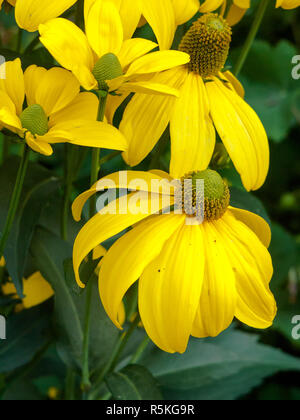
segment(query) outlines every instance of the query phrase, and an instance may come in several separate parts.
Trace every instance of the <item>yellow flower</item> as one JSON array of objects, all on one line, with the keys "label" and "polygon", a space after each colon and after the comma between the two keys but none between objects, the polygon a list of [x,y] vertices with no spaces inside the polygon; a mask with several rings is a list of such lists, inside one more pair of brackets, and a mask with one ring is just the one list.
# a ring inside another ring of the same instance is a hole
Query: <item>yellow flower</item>
[{"label": "yellow flower", "polygon": [[[143,16],[153,29],[160,47],[162,50],[171,48],[177,26],[182,24],[188,21],[196,14],[199,9],[199,0],[150,0],[139,0],[135,1],[131,0],[112,0],[118,9],[120,13],[124,29],[124,35],[125,39],[130,39],[134,33],[142,17]],[[90,7],[98,0],[85,0],[85,14],[88,14]]]},{"label": "yellow flower", "polygon": [[86,90],[90,90],[99,88],[110,92],[118,90],[118,93],[140,92],[171,95],[177,95],[176,91],[167,87],[147,80],[145,76],[178,66],[188,62],[189,58],[186,54],[176,51],[162,51],[150,53],[158,45],[146,39],[128,39],[124,41],[124,29],[120,14],[116,6],[112,1],[102,0],[95,0],[86,11],[85,22],[86,34],[73,23],[65,19],[60,18],[52,20],[45,24],[39,26],[39,30],[41,35],[40,40],[60,64],[65,68],[72,71]]},{"label": "yellow flower", "polygon": [[[36,272],[27,279],[23,280],[24,288],[24,296],[25,296],[22,300],[22,308],[28,309],[41,304],[53,296],[54,294],[53,290],[49,283],[44,279],[40,272]],[[3,294],[7,296],[12,295],[16,299],[18,299],[17,291],[13,283],[6,283],[2,288]]]},{"label": "yellow flower", "polygon": [[[73,254],[74,270],[78,284],[84,288],[79,276],[79,267],[86,256],[99,244],[132,226],[132,230],[116,241],[104,257],[99,274],[99,286],[101,299],[108,315],[117,327],[121,328],[118,318],[118,312],[125,293],[139,279],[139,310],[142,322],[149,336],[164,352],[185,352],[190,335],[197,337],[217,336],[230,325],[235,317],[251,327],[263,329],[272,325],[276,312],[276,303],[269,287],[273,271],[271,258],[267,249],[270,243],[271,233],[268,224],[260,217],[250,212],[229,206],[229,188],[215,171],[207,170],[201,172],[190,173],[180,180],[180,195],[170,175],[160,171],[146,172],[126,172],[113,174],[103,179],[90,190],[79,196],[73,205],[73,217],[79,221],[84,203],[97,191],[109,188],[128,188],[137,191],[112,202],[91,219],[82,229],[75,241]],[[181,195],[185,203],[166,214],[166,208]],[[204,183],[204,204],[197,200],[198,192],[195,188],[202,179]],[[197,216],[203,208],[203,224],[198,221]],[[164,210],[158,215],[158,209]]]},{"label": "yellow flower", "polygon": [[[0,67],[0,72],[5,70],[6,78],[0,81],[0,129],[5,128],[16,134],[21,138],[26,140],[27,144],[35,151],[45,155],[50,155],[54,152],[50,144],[67,142],[83,146],[98,147],[120,150],[126,150],[127,144],[123,136],[118,130],[106,123],[97,121],[98,99],[93,93],[80,93],[80,87],[76,78],[67,70],[59,68],[53,68],[49,70],[32,65],[23,74],[20,59],[7,63]],[[23,109],[25,97],[27,108]]]},{"label": "yellow flower", "polygon": [[243,99],[244,91],[237,79],[228,71],[222,72],[227,58],[231,37],[231,29],[224,19],[214,14],[206,14],[194,23],[181,42],[180,50],[190,54],[191,62],[187,65],[158,74],[152,80],[153,82],[169,84],[180,91],[180,99],[136,94],[126,108],[119,128],[129,142],[129,148],[123,155],[126,162],[133,167],[139,164],[151,151],[170,122],[172,152],[170,174],[178,179],[190,170],[202,170],[208,167],[214,151],[217,130],[247,190],[256,190],[264,184],[269,168],[269,145],[265,130],[256,113]]},{"label": "yellow flower", "polygon": [[[233,3],[229,9],[227,16],[226,14],[226,19],[230,25],[234,25],[238,23],[243,17],[247,11],[251,6],[251,0],[233,0]],[[208,13],[217,10],[221,6],[223,6],[222,12],[224,13],[227,2],[223,0],[205,0],[203,4],[200,7],[200,11],[203,13]],[[276,0],[276,8],[282,7],[284,9],[293,9],[300,6],[300,0]]]}]

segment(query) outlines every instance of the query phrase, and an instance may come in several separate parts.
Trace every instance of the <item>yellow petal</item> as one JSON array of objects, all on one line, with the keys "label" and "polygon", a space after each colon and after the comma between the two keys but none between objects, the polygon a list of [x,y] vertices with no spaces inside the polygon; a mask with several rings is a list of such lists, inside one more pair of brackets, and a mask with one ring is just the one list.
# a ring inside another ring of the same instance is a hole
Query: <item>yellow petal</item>
[{"label": "yellow petal", "polygon": [[119,130],[112,126],[104,122],[81,120],[69,120],[54,126],[43,138],[52,137],[62,140],[60,142],[66,141],[73,144],[89,147],[96,147],[124,151],[126,150],[128,146],[126,140]]},{"label": "yellow petal", "polygon": [[161,72],[181,65],[186,64],[190,61],[190,57],[188,54],[178,51],[170,50],[168,51],[160,51],[151,53],[143,56],[132,63],[127,72],[126,76],[128,79],[140,74],[145,74]]},{"label": "yellow petal", "polygon": [[54,291],[50,285],[43,277],[40,272],[37,272],[31,276],[26,280],[24,282],[24,292],[25,298],[23,299],[23,303],[24,307],[28,309],[38,305],[44,302],[50,298],[54,295]]},{"label": "yellow petal", "polygon": [[213,223],[206,222],[200,226],[204,238],[205,260],[205,270],[203,287],[198,311],[193,330],[193,335],[197,337],[215,337],[230,326],[236,312],[237,296],[234,273],[227,255],[222,237]]},{"label": "yellow petal", "polygon": [[70,120],[79,119],[96,121],[97,119],[99,101],[96,95],[92,93],[88,92],[82,92],[67,106],[63,109],[51,115],[49,122],[49,126],[50,128]]},{"label": "yellow petal", "polygon": [[39,0],[18,0],[16,4],[15,11],[15,15],[18,26],[30,32],[34,32],[38,30],[39,25],[59,16],[72,6],[77,0],[61,0],[57,1]]},{"label": "yellow petal", "polygon": [[129,0],[114,0],[120,3],[119,12],[123,23],[124,35],[124,39],[130,39],[133,35],[137,27],[141,17],[141,10],[140,3]]},{"label": "yellow petal", "polygon": [[200,7],[200,12],[203,13],[208,13],[214,11],[220,7],[224,1],[225,0],[205,0],[203,4]]},{"label": "yellow petal", "polygon": [[107,121],[111,124],[113,124],[114,118],[116,112],[123,102],[127,99],[130,94],[129,92],[122,94],[118,92],[118,95],[109,95],[107,99],[105,114]]},{"label": "yellow petal", "polygon": [[39,86],[47,71],[45,68],[36,66],[37,65],[30,65],[26,70],[24,74],[25,90],[27,103],[29,107],[30,106],[37,104],[36,95]]},{"label": "yellow petal", "polygon": [[[163,96],[140,94],[136,94],[126,108],[120,125],[120,129],[129,143],[129,149],[123,156],[126,162],[131,166],[135,166],[141,162],[151,151],[164,132],[168,125],[170,120],[175,103],[175,98]],[[178,89],[184,81],[186,76],[186,72],[184,68],[179,68],[157,75],[151,80],[154,82],[165,84],[174,88]]]},{"label": "yellow petal", "polygon": [[235,90],[237,94],[238,93],[240,97],[244,99],[245,95],[245,91],[242,85],[238,79],[229,71],[227,71],[225,72],[220,74],[220,77],[223,79],[227,80],[229,83],[229,87],[232,87],[232,90]]},{"label": "yellow petal", "polygon": [[63,109],[75,99],[79,93],[80,87],[78,80],[69,71],[56,67],[58,68],[53,68],[44,73],[42,78],[39,84],[35,95],[36,103],[42,106],[42,107],[48,116]]},{"label": "yellow petal", "polygon": [[179,0],[172,0],[175,13],[175,17],[176,25],[180,25],[188,21],[198,12],[199,8],[199,0],[189,0],[185,1]]},{"label": "yellow petal", "polygon": [[234,0],[235,5],[241,8],[246,9],[250,8],[251,4],[251,0]]},{"label": "yellow petal", "polygon": [[108,53],[118,54],[121,48],[123,40],[123,28],[121,19],[117,8],[113,2],[104,0],[102,0],[94,3],[91,7],[86,20],[86,34],[90,44],[99,58]]},{"label": "yellow petal", "polygon": [[178,90],[163,84],[152,82],[154,81],[139,81],[135,82],[131,82],[125,83],[120,87],[119,92],[132,92],[156,95],[164,95],[176,97],[180,96]]},{"label": "yellow petal", "polygon": [[283,1],[277,0],[276,8],[280,6],[285,9],[290,10],[288,9],[293,9],[300,6],[300,1],[298,0],[281,0]]},{"label": "yellow petal", "polygon": [[100,245],[94,249],[93,252],[93,259],[96,260],[97,260],[103,257],[107,252],[107,250],[102,246]]},{"label": "yellow petal", "polygon": [[43,140],[43,137],[37,136],[33,136],[31,133],[27,132],[26,135],[26,141],[29,147],[36,152],[46,156],[49,156],[53,154],[53,150],[50,144]]},{"label": "yellow petal", "polygon": [[172,114],[170,127],[171,133],[171,143],[172,147],[170,173],[175,178],[179,178],[190,172],[203,170],[207,169],[214,151],[216,136],[214,127],[210,117],[208,99],[204,83],[201,77],[193,73],[189,73],[183,86],[180,91],[180,97],[176,101],[173,114]]},{"label": "yellow petal", "polygon": [[206,83],[206,87],[210,103],[210,107],[211,113],[214,123],[221,138],[237,170],[240,174],[245,187],[248,191],[259,189],[264,183],[268,173],[269,167],[269,148],[268,139],[264,128],[260,120],[254,111],[242,98],[227,87],[215,77],[214,81]]},{"label": "yellow petal", "polygon": [[98,85],[92,73],[95,62],[94,54],[88,42],[86,35],[73,23],[65,19],[58,18],[50,21],[45,24],[39,26],[39,31],[41,35],[40,40],[58,62],[65,68],[73,72],[83,87],[88,90],[94,89]]},{"label": "yellow petal", "polygon": [[21,134],[23,130],[22,127],[21,122],[17,115],[16,114],[16,109],[15,105],[11,99],[5,91],[0,90],[0,126],[3,126],[15,133],[20,134]]},{"label": "yellow petal", "polygon": [[139,306],[142,322],[148,334],[155,344],[165,351],[172,353],[176,352],[183,353],[186,349],[198,308],[203,283],[204,267],[204,251],[203,240],[199,226],[190,226],[183,224],[166,243],[157,259],[146,268],[140,279],[139,296]]},{"label": "yellow petal", "polygon": [[118,321],[118,310],[125,294],[132,284],[137,281],[142,274],[144,270],[160,253],[166,241],[178,227],[184,223],[184,216],[174,215],[165,215],[147,219],[138,225],[115,243],[104,258],[99,275],[99,287],[101,300],[109,316],[118,328],[122,328]]},{"label": "yellow petal", "polygon": [[143,15],[152,28],[156,36],[159,45],[161,50],[165,50],[170,48],[173,42],[174,37],[176,29],[175,14],[173,5],[171,0],[164,0],[163,5],[161,0],[151,0],[151,3],[147,0],[140,0],[142,12]]},{"label": "yellow petal", "polygon": [[[244,323],[254,328],[264,329],[271,326],[275,317],[277,309],[275,300],[269,288],[269,284],[272,276],[273,271],[271,258],[267,250],[249,228],[237,220],[228,212],[223,218],[215,223],[218,230],[222,236],[226,251],[236,276],[236,285],[238,297],[236,313],[235,314],[238,319]],[[263,254],[263,259],[257,260],[256,253]]]},{"label": "yellow petal", "polygon": [[[124,196],[117,200],[112,202],[86,223],[79,233],[75,241],[73,251],[73,260],[76,279],[80,287],[84,287],[84,284],[80,281],[79,268],[82,262],[91,251],[100,244],[151,215],[156,212],[151,209],[151,204],[150,195],[147,193],[134,193],[130,196]],[[130,198],[135,194],[139,194],[141,206],[146,206],[148,211],[137,213],[130,200]]]},{"label": "yellow petal", "polygon": [[118,55],[119,60],[123,69],[125,69],[135,60],[143,56],[151,51],[157,47],[157,44],[149,40],[144,39],[140,38],[135,38],[133,39],[129,39],[124,42]]},{"label": "yellow petal", "polygon": [[270,247],[271,239],[271,230],[269,224],[261,217],[251,212],[245,210],[232,207],[229,207],[230,211],[235,217],[237,219],[242,222],[250,228],[258,237],[266,248]]},{"label": "yellow petal", "polygon": [[151,172],[129,171],[121,171],[109,175],[99,180],[88,190],[83,193],[78,197],[77,197],[72,206],[73,216],[76,221],[80,220],[83,208],[88,199],[98,192],[108,189],[130,189],[136,191],[140,191],[149,192],[157,194],[175,195],[175,190],[171,183],[173,179],[163,172],[155,173]]},{"label": "yellow petal", "polygon": [[20,58],[15,60],[6,62],[1,65],[0,73],[5,74],[5,78],[3,79],[0,78],[0,91],[5,91],[16,106],[17,115],[20,115],[22,113],[25,94],[24,77],[21,65]]},{"label": "yellow petal", "polygon": [[237,6],[234,4],[232,4],[230,8],[226,17],[226,21],[230,24],[229,25],[233,26],[240,22],[244,16],[246,14],[247,10],[246,8],[241,8]]}]

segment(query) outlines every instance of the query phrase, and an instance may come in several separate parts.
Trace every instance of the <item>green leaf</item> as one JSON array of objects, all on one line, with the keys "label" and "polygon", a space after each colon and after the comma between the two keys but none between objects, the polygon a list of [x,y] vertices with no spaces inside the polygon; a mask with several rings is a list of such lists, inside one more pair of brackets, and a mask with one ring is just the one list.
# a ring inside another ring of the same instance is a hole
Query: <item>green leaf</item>
[{"label": "green leaf", "polygon": [[185,354],[181,355],[171,355],[154,348],[144,356],[143,362],[162,386],[163,394],[166,399],[233,400],[246,394],[261,383],[263,379],[280,371],[300,370],[299,360],[271,347],[258,343],[258,336],[230,329],[214,339],[192,340]]},{"label": "green leaf", "polygon": [[293,80],[292,75],[292,58],[298,54],[297,49],[286,40],[280,42],[274,47],[263,41],[257,41],[253,44],[246,63],[244,67],[242,81],[246,91],[246,100],[255,110],[261,118],[269,137],[276,142],[281,142],[286,138],[291,128],[295,126],[296,120],[292,112],[294,104],[294,92],[298,87],[298,81]]},{"label": "green leaf", "polygon": [[6,330],[8,339],[1,341],[0,352],[0,373],[6,373],[21,367],[30,362],[34,356],[50,339],[49,332],[50,328],[49,307],[50,303],[46,303],[38,307],[28,310],[22,311],[21,313],[11,316],[7,321]]},{"label": "green leaf", "polygon": [[162,400],[162,395],[157,382],[151,374],[145,367],[138,365],[130,365],[118,372],[113,373],[106,378],[106,383],[113,396],[113,400]]},{"label": "green leaf", "polygon": [[[58,179],[54,177],[48,170],[37,164],[31,163],[29,166],[24,185],[16,218],[6,246],[5,253],[6,267],[17,289],[19,296],[23,295],[23,281],[24,273],[28,252],[34,229],[37,223],[42,210],[47,204],[50,195],[53,191],[57,191],[59,184]],[[3,229],[7,214],[19,164],[19,158],[14,157],[6,161],[0,170],[0,229]]]},{"label": "green leaf", "polygon": [[[71,367],[80,368],[82,360],[83,328],[85,313],[85,291],[81,294],[75,293],[73,286],[65,279],[64,262],[72,257],[72,245],[64,241],[59,237],[48,231],[40,227],[36,232],[35,236],[32,242],[31,251],[36,262],[37,267],[45,278],[52,286],[55,292],[55,326],[58,339],[58,350],[61,357],[65,363]],[[90,360],[90,365],[95,370],[103,366],[108,360],[112,352],[119,333],[117,329],[108,318],[102,306],[99,295],[96,277],[93,280],[93,291],[91,307]]]}]

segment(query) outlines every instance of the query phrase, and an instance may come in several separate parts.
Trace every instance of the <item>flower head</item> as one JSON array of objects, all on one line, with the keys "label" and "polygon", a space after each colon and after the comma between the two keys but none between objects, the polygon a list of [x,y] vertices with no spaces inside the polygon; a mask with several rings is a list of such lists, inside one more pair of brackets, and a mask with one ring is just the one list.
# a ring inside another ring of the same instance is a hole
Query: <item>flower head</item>
[{"label": "flower head", "polygon": [[180,50],[190,54],[191,63],[155,76],[151,81],[159,83],[165,83],[179,90],[180,94],[179,98],[165,98],[136,94],[127,106],[120,125],[120,129],[129,141],[129,149],[123,155],[127,163],[132,166],[139,164],[153,148],[170,123],[172,153],[170,172],[177,179],[192,170],[205,170],[210,163],[215,147],[217,130],[247,190],[259,189],[265,181],[269,166],[269,147],[266,132],[257,114],[243,99],[244,91],[237,79],[228,71],[224,70],[231,38],[231,29],[227,22],[217,14],[206,14],[193,24],[184,37],[180,45]]},{"label": "flower head", "polygon": [[[134,92],[159,93],[176,96],[177,92],[165,86],[149,82],[146,76],[187,63],[189,59],[187,54],[176,51],[161,51],[147,54],[158,46],[154,43],[144,39],[125,39],[123,23],[118,9],[114,2],[107,0],[95,0],[86,8],[85,19],[86,34],[73,23],[65,19],[60,18],[52,20],[43,25],[40,25],[39,30],[41,35],[40,40],[60,64],[67,69],[72,71],[86,90],[103,88],[103,83],[107,81],[107,91],[112,92]],[[110,63],[114,62],[113,68],[119,71],[110,73]]]},{"label": "flower head", "polygon": [[[229,206],[229,190],[220,176],[212,171],[190,173],[176,182],[167,174],[160,171],[146,172],[129,172],[110,175],[102,180],[90,190],[80,196],[73,204],[74,219],[79,220],[84,203],[100,188],[135,188],[136,192],[112,202],[104,208],[85,225],[75,241],[73,257],[75,273],[79,285],[83,288],[79,275],[80,264],[94,247],[128,228],[134,226],[112,246],[103,259],[99,275],[99,286],[102,302],[111,320],[120,328],[118,312],[125,294],[135,282],[139,280],[139,309],[142,322],[149,336],[163,351],[184,353],[190,336],[201,337],[216,336],[228,327],[235,317],[251,327],[264,329],[271,325],[276,313],[276,304],[269,287],[273,271],[271,258],[267,249],[270,243],[271,234],[268,224],[258,215]],[[181,194],[188,195],[187,204],[166,213],[166,196],[172,206],[176,202],[177,188],[181,184]],[[199,182],[204,184],[203,201],[197,199],[195,187]],[[201,221],[195,215],[202,208],[204,216]],[[195,204],[195,212],[190,212],[190,199]],[[136,211],[136,202],[143,211]]]},{"label": "flower head", "polygon": [[80,93],[80,87],[76,78],[67,70],[59,68],[46,69],[35,65],[28,67],[24,74],[21,66],[21,60],[17,60],[3,64],[5,71],[6,78],[0,81],[0,126],[16,134],[28,144],[35,152],[50,156],[53,152],[51,144],[67,142],[83,146],[98,147],[120,150],[126,150],[127,144],[122,134],[116,129],[108,124],[97,121],[98,99],[93,93]]}]

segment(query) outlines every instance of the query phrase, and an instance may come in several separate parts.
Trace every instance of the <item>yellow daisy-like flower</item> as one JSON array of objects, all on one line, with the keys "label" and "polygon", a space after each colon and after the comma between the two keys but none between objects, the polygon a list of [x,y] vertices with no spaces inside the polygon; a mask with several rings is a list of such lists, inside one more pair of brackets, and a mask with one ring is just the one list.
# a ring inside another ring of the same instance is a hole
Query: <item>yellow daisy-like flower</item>
[{"label": "yellow daisy-like flower", "polygon": [[170,174],[176,178],[181,177],[190,170],[203,170],[207,168],[212,157],[215,146],[217,130],[247,190],[256,190],[264,184],[269,168],[269,145],[265,130],[256,113],[243,99],[244,91],[241,85],[230,72],[222,72],[227,58],[231,39],[231,29],[223,18],[215,14],[206,14],[193,24],[182,40],[180,50],[190,54],[191,60],[188,65],[156,75],[151,81],[165,83],[178,89],[180,93],[179,99],[158,97],[136,94],[126,108],[119,128],[129,142],[129,148],[123,155],[126,162],[132,166],[136,166],[147,156],[170,123],[172,151]]},{"label": "yellow daisy-like flower", "polygon": [[[39,153],[50,156],[53,152],[51,144],[67,142],[83,146],[106,148],[125,151],[127,147],[127,143],[124,137],[117,129],[106,123],[97,121],[98,105],[98,98],[92,93],[80,93],[80,86],[76,78],[65,69],[55,68],[48,70],[32,65],[23,73],[20,59],[14,60],[16,61],[4,63],[0,71],[5,72],[6,78],[0,81],[0,129],[5,128],[18,135],[21,139],[25,139],[30,148]],[[22,108],[26,98],[26,109]]]},{"label": "yellow daisy-like flower", "polygon": [[[44,279],[40,272],[36,272],[27,279],[24,279],[23,283],[24,287],[24,296],[25,296],[22,300],[22,308],[29,309],[35,306],[37,306],[44,302],[53,296],[54,294],[53,290],[49,283]],[[2,291],[5,296],[12,295],[15,300],[19,298],[14,284],[12,282],[2,285]],[[21,306],[16,309],[21,310]]]},{"label": "yellow daisy-like flower", "polygon": [[[180,180],[180,192],[185,198],[179,213],[175,210],[165,214],[166,207],[175,203],[178,190],[170,176],[160,171],[119,173],[110,175],[102,180],[90,190],[79,196],[73,205],[73,217],[79,221],[84,203],[99,189],[114,188],[134,188],[136,192],[112,202],[91,219],[81,230],[75,242],[73,257],[75,274],[79,285],[84,287],[79,277],[79,267],[86,256],[99,244],[132,226],[134,227],[114,244],[103,258],[99,275],[100,296],[107,313],[116,326],[121,328],[118,319],[118,312],[124,296],[128,289],[139,279],[139,310],[142,322],[149,336],[163,351],[184,353],[190,336],[201,337],[216,336],[228,327],[235,317],[251,327],[263,329],[272,325],[276,312],[276,303],[269,287],[273,271],[271,257],[267,249],[270,243],[271,233],[268,224],[260,217],[250,212],[229,206],[230,195],[228,187],[216,171],[207,170],[199,172],[190,173]],[[203,207],[198,200],[195,186],[200,179],[204,181]],[[197,215],[202,206],[204,218],[203,223],[198,222]],[[157,214],[158,209],[164,210],[161,214]]]},{"label": "yellow daisy-like flower", "polygon": [[[199,9],[199,0],[164,0],[163,2],[160,0],[139,0],[135,1],[129,0],[111,0],[115,4],[119,11],[123,23],[125,39],[130,39],[134,33],[141,20],[142,15],[153,29],[160,47],[162,50],[170,48],[173,42],[175,33],[177,26],[182,24],[188,21],[196,14]],[[87,15],[91,6],[98,0],[85,0],[85,14]]]},{"label": "yellow daisy-like flower", "polygon": [[[134,39],[124,40],[124,28],[118,9],[112,1],[106,0],[95,0],[86,12],[85,20],[86,34],[73,23],[65,19],[60,18],[52,20],[45,24],[40,26],[39,30],[41,35],[40,40],[60,64],[67,69],[72,71],[86,90],[90,90],[99,88],[111,92],[118,89],[118,93],[131,92],[161,93],[168,95],[177,95],[176,91],[165,86],[145,80],[145,76],[178,66],[189,61],[188,55],[177,51],[161,51],[147,54],[158,45],[146,39]],[[109,86],[108,80],[117,80],[117,86]]]},{"label": "yellow daisy-like flower", "polygon": [[[37,31],[40,24],[45,23],[50,20],[61,15],[68,9],[75,4],[77,0],[61,0],[57,1],[41,0],[6,0],[13,6],[15,6],[15,15],[16,21],[19,27],[28,31],[33,32]],[[0,0],[0,9],[1,7],[4,0]]]},{"label": "yellow daisy-like flower", "polygon": [[[243,17],[247,11],[251,6],[251,0],[233,0],[233,3],[229,9],[227,14],[226,19],[230,25],[234,25],[238,23]],[[224,9],[223,8],[224,13],[227,2],[223,0],[205,0],[200,7],[200,11],[203,13],[208,13],[216,10],[223,5]],[[276,0],[276,8],[282,7],[284,9],[288,10],[293,9],[300,6],[300,0]]]}]

